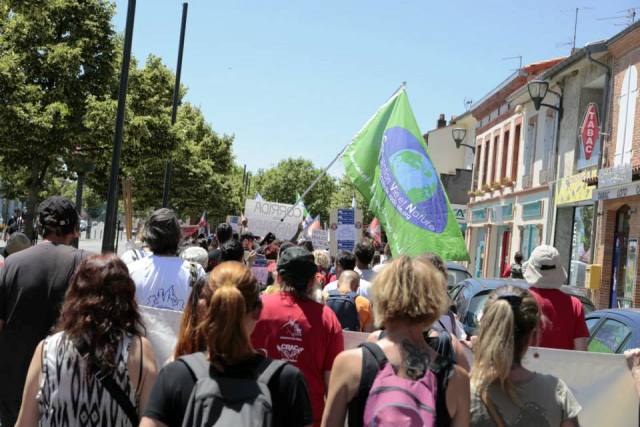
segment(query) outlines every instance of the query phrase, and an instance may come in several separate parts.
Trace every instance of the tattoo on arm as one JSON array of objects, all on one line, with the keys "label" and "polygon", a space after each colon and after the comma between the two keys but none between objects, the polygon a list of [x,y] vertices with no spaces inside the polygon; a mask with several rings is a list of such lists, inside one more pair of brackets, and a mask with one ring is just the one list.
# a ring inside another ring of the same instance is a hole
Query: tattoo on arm
[{"label": "tattoo on arm", "polygon": [[428,353],[417,346],[410,341],[406,339],[402,343],[404,354],[404,366],[409,377],[414,380],[421,378],[425,373],[429,366],[430,362],[430,357]]}]

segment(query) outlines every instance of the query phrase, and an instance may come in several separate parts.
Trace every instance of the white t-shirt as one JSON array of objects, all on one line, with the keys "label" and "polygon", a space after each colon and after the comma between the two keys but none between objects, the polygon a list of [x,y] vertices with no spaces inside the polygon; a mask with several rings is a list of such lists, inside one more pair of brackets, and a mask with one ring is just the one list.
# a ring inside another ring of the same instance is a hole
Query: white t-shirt
[{"label": "white t-shirt", "polygon": [[[369,299],[369,294],[371,283],[361,278],[357,294],[366,298]],[[338,281],[336,280],[327,284],[323,289],[323,291],[328,292],[338,289]]]},{"label": "white t-shirt", "polygon": [[377,274],[378,273],[380,273],[387,265],[387,263],[383,262],[381,263],[376,265],[372,267],[372,271]]},{"label": "white t-shirt", "polygon": [[368,269],[362,269],[362,270],[357,267],[353,270],[356,271],[361,277],[361,279],[363,279],[368,282],[372,282],[376,276],[376,272],[371,269],[367,268]]},{"label": "white t-shirt", "polygon": [[[190,263],[174,256],[161,256],[151,255],[128,265],[129,272],[136,286],[136,299],[139,305],[178,311],[183,311],[191,291],[190,285],[191,277],[191,270]],[[205,275],[205,270],[199,265],[195,264],[199,279]]]},{"label": "white t-shirt", "polygon": [[120,257],[123,262],[128,265],[136,261],[151,255],[151,252],[148,252],[143,249],[134,248],[126,251]]}]

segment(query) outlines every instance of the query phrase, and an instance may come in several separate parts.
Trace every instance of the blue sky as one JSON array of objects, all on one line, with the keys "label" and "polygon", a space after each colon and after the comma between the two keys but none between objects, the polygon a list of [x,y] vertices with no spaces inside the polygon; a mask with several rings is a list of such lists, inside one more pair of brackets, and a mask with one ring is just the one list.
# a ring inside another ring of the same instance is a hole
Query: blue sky
[{"label": "blue sky", "polygon": [[[182,82],[189,90],[186,99],[201,108],[207,120],[217,132],[235,135],[234,153],[239,164],[246,164],[250,170],[270,167],[285,157],[305,157],[322,167],[328,163],[403,80],[422,132],[433,128],[440,112],[448,117],[464,112],[464,99],[478,100],[517,68],[518,59],[505,60],[501,58],[522,55],[524,64],[569,54],[575,7],[590,7],[580,12],[577,36],[577,46],[609,37],[625,27],[614,25],[625,20],[598,20],[624,14],[625,9],[640,5],[629,0],[530,1],[356,0],[291,1],[273,0],[235,0],[229,1],[191,0],[189,4]],[[141,61],[150,53],[160,56],[168,66],[175,70],[182,0],[138,0],[133,45],[134,54]],[[124,31],[127,0],[116,0],[117,12],[114,22],[118,31]],[[340,175],[343,169],[339,165],[331,169],[331,174]]]}]

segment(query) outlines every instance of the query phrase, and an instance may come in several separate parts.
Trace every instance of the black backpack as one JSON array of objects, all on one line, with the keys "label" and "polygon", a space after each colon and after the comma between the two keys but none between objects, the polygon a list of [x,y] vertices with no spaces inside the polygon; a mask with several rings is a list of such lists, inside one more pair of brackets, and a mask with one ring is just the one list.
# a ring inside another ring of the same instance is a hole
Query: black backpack
[{"label": "black backpack", "polygon": [[326,305],[333,310],[341,324],[343,330],[354,331],[360,331],[360,323],[355,301],[357,294],[354,292],[342,293],[338,290],[331,290],[328,294]]},{"label": "black backpack", "polygon": [[522,266],[521,264],[513,263],[511,266],[511,272],[510,277],[516,279],[524,279]]}]

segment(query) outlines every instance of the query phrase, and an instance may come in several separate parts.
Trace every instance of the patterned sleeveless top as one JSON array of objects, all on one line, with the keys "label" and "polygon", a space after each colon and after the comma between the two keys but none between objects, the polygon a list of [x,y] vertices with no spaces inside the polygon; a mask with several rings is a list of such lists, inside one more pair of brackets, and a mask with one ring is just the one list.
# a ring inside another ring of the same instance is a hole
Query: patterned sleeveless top
[{"label": "patterned sleeveless top", "polygon": [[[80,355],[71,341],[66,339],[63,331],[46,338],[43,347],[43,368],[39,391],[37,396],[40,416],[39,426],[99,426],[132,427],[129,419],[122,409],[94,376],[85,377],[86,362]],[[129,397],[136,408],[139,408],[135,389],[131,386],[127,364],[132,337],[126,334],[120,342],[116,356],[116,368],[113,374],[115,381]]]}]

